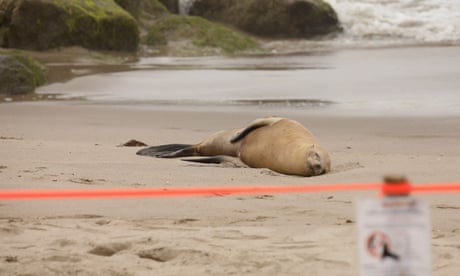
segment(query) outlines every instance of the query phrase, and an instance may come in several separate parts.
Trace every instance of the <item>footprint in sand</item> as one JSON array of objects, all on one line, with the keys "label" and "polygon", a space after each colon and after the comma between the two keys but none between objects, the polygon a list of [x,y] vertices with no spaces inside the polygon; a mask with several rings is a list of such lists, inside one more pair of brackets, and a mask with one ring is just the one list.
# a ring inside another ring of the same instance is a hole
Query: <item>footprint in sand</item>
[{"label": "footprint in sand", "polygon": [[112,221],[110,220],[102,219],[97,221],[94,223],[100,226],[107,225],[111,223]]},{"label": "footprint in sand", "polygon": [[235,198],[238,200],[245,200],[254,199],[269,200],[273,200],[274,198],[274,196],[272,195],[255,195],[257,196],[240,197]]},{"label": "footprint in sand", "polygon": [[225,230],[223,231],[216,231],[213,236],[213,238],[217,239],[228,240],[263,240],[268,238],[268,237],[260,235],[250,234],[246,234],[238,230]]},{"label": "footprint in sand", "polygon": [[0,234],[5,235],[9,234],[16,235],[17,235],[23,232],[23,230],[19,227],[15,225],[11,224],[3,226],[0,226]]},{"label": "footprint in sand", "polygon": [[187,224],[187,223],[199,221],[198,219],[188,218],[183,218],[185,219],[181,219],[174,221],[173,225],[174,224]]},{"label": "footprint in sand", "polygon": [[57,255],[49,257],[43,259],[43,261],[58,262],[67,262],[76,263],[81,261],[82,259],[78,257],[74,256],[64,256]]},{"label": "footprint in sand", "polygon": [[89,185],[95,185],[102,184],[107,181],[104,179],[99,179],[81,178],[77,178],[75,179],[69,179],[68,181],[80,184]]},{"label": "footprint in sand", "polygon": [[453,206],[445,204],[439,204],[435,206],[435,208],[440,209],[452,209],[457,210],[455,209],[460,209],[460,207],[457,206]]},{"label": "footprint in sand", "polygon": [[20,171],[20,172],[25,173],[30,173],[32,174],[40,172],[48,169],[48,167],[36,167],[32,169],[28,169]]},{"label": "footprint in sand", "polygon": [[10,263],[15,263],[19,262],[19,260],[17,256],[5,256],[4,259],[5,262]]},{"label": "footprint in sand", "polygon": [[157,262],[168,262],[173,260],[177,258],[185,259],[189,261],[192,260],[198,261],[199,260],[207,260],[204,262],[208,263],[210,255],[209,253],[197,250],[189,249],[175,249],[164,247],[161,247],[142,251],[137,254],[140,258],[153,260]]},{"label": "footprint in sand", "polygon": [[69,239],[57,239],[51,243],[52,246],[56,246],[63,247],[72,246],[76,244],[77,244],[77,242]]},{"label": "footprint in sand", "polygon": [[169,248],[162,247],[160,248],[156,248],[142,251],[137,254],[140,258],[146,259],[150,259],[159,262],[167,262],[177,257],[180,253],[178,250],[171,249]]},{"label": "footprint in sand", "polygon": [[54,216],[48,216],[42,218],[44,219],[50,220],[63,219],[100,219],[104,218],[103,216],[94,214],[78,214],[74,215],[70,215]]},{"label": "footprint in sand", "polygon": [[269,200],[273,200],[274,198],[274,196],[272,195],[258,195],[253,197],[256,199]]},{"label": "footprint in sand", "polygon": [[88,253],[100,256],[110,257],[124,250],[130,249],[131,245],[130,243],[107,243],[109,244],[99,245],[90,250]]},{"label": "footprint in sand", "polygon": [[23,140],[23,138],[12,137],[6,136],[0,136],[0,140]]}]

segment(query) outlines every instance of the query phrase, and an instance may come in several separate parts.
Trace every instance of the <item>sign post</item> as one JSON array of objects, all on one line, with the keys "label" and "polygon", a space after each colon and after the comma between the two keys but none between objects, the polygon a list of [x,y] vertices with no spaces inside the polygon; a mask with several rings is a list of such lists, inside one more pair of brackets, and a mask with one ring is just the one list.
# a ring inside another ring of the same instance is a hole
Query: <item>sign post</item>
[{"label": "sign post", "polygon": [[360,262],[360,271],[362,276],[385,276],[389,275],[420,276],[431,276],[431,231],[428,205],[421,200],[410,196],[410,186],[406,178],[386,178],[381,198],[365,199],[358,202],[357,207],[358,247]]}]

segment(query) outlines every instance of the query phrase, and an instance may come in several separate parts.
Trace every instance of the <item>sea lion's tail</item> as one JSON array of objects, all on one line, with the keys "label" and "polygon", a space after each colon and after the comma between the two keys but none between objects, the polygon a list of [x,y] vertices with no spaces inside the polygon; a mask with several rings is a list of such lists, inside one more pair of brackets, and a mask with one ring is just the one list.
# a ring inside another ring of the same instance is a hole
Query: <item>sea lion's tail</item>
[{"label": "sea lion's tail", "polygon": [[144,156],[151,156],[159,158],[174,158],[181,157],[196,156],[196,149],[194,145],[184,144],[164,144],[166,145],[153,146],[139,150],[136,154]]}]

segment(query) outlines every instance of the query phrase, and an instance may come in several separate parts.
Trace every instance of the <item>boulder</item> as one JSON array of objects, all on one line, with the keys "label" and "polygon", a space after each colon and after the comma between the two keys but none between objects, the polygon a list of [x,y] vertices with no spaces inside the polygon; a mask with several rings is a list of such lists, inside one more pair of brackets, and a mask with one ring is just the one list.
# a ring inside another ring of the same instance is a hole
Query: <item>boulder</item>
[{"label": "boulder", "polygon": [[173,11],[177,11],[178,0],[164,1],[166,0],[141,0],[141,15],[138,19],[141,30],[143,46],[140,50],[141,55],[161,54],[178,56],[220,54],[233,54],[239,52],[246,52],[259,49],[258,43],[247,35],[219,24],[200,17],[192,16],[182,16],[175,14],[171,14],[165,6],[174,4]]},{"label": "boulder", "polygon": [[117,4],[132,15],[133,17],[138,18],[141,8],[141,0],[114,0]]},{"label": "boulder", "polygon": [[158,0],[172,13],[176,13],[176,15],[179,11],[179,1],[181,0]]},{"label": "boulder", "polygon": [[275,38],[310,38],[316,36],[325,35],[336,32],[341,30],[337,15],[329,4],[321,0],[216,0],[195,0],[189,12],[190,15],[195,15],[204,17],[210,20],[216,21],[231,25],[239,29],[259,36]]},{"label": "boulder", "polygon": [[15,48],[33,50],[43,50],[65,46],[78,45],[89,49],[123,51],[136,51],[139,43],[139,33],[135,19],[112,0],[87,1],[83,0],[0,0],[0,36],[3,30],[3,46],[9,48]]},{"label": "boulder", "polygon": [[148,29],[148,33],[144,40],[147,45],[156,47],[166,45],[172,50],[176,47],[172,45],[180,45],[181,51],[187,55],[193,55],[210,53],[215,54],[232,54],[241,52],[257,50],[259,47],[258,43],[248,36],[239,32],[226,27],[218,23],[212,22],[203,18],[194,16],[183,16],[171,14],[163,17],[158,20]]},{"label": "boulder", "polygon": [[131,14],[134,17],[139,20],[140,20],[146,17],[147,19],[168,13],[167,8],[163,5],[161,1],[157,0],[115,0],[116,3]]},{"label": "boulder", "polygon": [[165,15],[169,14],[168,10],[160,1],[156,0],[142,0],[141,3],[141,11],[142,19],[145,21],[154,20]]},{"label": "boulder", "polygon": [[0,50],[0,94],[7,95],[17,95],[30,93],[34,92],[35,88],[45,83],[46,81],[46,71],[40,63],[23,53],[16,51],[4,51]]}]

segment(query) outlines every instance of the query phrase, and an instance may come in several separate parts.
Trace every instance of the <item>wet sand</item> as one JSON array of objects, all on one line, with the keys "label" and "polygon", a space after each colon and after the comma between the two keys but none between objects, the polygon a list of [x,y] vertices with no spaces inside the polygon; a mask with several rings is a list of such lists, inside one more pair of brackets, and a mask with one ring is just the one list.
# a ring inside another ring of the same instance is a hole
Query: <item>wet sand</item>
[{"label": "wet sand", "polygon": [[[90,68],[70,64],[61,62],[52,63],[53,72],[66,72],[65,68],[81,76],[65,83],[55,83],[42,87],[38,90],[40,94],[62,94],[62,98],[84,98],[97,103],[106,103],[151,106],[178,106],[184,107],[216,106],[220,109],[230,106],[230,110],[240,105],[259,102],[266,106],[274,106],[279,109],[307,109],[316,103],[329,107],[323,114],[327,115],[331,111],[342,116],[374,115],[378,117],[385,116],[460,116],[460,84],[459,80],[460,64],[451,61],[460,59],[460,47],[424,47],[326,50],[280,55],[225,57],[167,57],[141,58],[136,62],[111,65],[97,63]],[[101,69],[107,73],[96,75]],[[124,69],[128,71],[117,72]]]},{"label": "wet sand", "polygon": [[[84,189],[264,185],[310,185],[377,182],[386,174],[405,174],[413,183],[454,182],[460,179],[458,167],[460,159],[460,126],[458,117],[338,117],[331,113],[326,116],[308,112],[244,107],[237,111],[200,108],[196,111],[177,108],[141,109],[123,106],[99,105],[89,102],[65,102],[13,103],[0,105],[0,182],[3,189]],[[356,275],[358,267],[354,203],[357,198],[376,196],[375,192],[327,192],[306,194],[223,195],[179,198],[6,201],[0,201],[0,275],[237,275]],[[295,119],[307,126],[331,153],[334,171],[326,175],[310,178],[279,175],[264,169],[235,168],[190,164],[176,160],[157,159],[135,156],[137,148],[116,146],[134,138],[151,145],[174,142],[183,143],[195,142],[220,129],[239,127],[257,117],[275,114]],[[433,248],[433,275],[454,275],[460,273],[460,227],[458,194],[421,196],[431,205]]]}]

